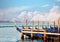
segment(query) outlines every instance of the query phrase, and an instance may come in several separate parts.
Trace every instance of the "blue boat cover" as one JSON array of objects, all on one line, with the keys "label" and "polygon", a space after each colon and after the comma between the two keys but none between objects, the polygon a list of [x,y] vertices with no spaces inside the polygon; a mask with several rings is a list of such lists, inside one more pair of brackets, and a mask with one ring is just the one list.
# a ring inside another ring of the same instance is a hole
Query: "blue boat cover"
[{"label": "blue boat cover", "polygon": [[37,37],[38,36],[43,37],[45,35],[43,34],[35,34],[33,35]]},{"label": "blue boat cover", "polygon": [[17,31],[21,32],[21,29],[17,28],[16,27]]},{"label": "blue boat cover", "polygon": [[49,27],[51,28],[44,28],[45,30],[49,32],[53,32],[58,33],[58,27],[52,28],[54,27]]},{"label": "blue boat cover", "polygon": [[59,36],[56,35],[47,35],[46,34],[47,38],[51,38],[52,36],[52,38],[57,37]]}]

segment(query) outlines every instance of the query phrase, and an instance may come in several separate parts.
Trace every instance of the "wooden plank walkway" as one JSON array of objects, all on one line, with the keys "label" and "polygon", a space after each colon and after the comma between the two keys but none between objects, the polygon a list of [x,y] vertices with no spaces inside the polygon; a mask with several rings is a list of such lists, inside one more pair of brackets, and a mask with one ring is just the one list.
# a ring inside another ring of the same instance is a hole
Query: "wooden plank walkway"
[{"label": "wooden plank walkway", "polygon": [[[44,34],[48,35],[59,35],[60,37],[60,33],[53,33],[47,32]],[[43,32],[34,32],[22,31],[24,33],[34,33],[32,34],[36,33],[39,34],[43,34],[45,33]]]}]

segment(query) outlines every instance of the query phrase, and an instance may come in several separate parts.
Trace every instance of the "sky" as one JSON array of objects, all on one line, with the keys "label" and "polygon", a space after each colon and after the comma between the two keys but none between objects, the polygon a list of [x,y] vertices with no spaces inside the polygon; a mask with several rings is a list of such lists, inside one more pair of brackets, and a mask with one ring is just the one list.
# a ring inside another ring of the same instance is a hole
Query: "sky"
[{"label": "sky", "polygon": [[60,0],[0,0],[0,21],[8,21],[6,20],[11,21],[19,21],[24,22],[26,19],[30,21],[34,20],[35,21],[39,20],[42,21],[52,21],[57,20],[60,16]]}]

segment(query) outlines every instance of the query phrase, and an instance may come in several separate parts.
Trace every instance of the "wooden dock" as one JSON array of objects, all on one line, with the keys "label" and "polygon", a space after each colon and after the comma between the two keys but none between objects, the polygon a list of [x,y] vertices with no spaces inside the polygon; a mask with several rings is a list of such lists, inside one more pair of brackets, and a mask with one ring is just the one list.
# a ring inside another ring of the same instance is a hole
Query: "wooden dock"
[{"label": "wooden dock", "polygon": [[[48,32],[47,31],[43,29],[45,27],[43,26],[44,22],[42,20],[42,29],[40,29],[39,24],[40,22],[38,20],[37,24],[38,22],[38,26],[37,30],[34,26],[34,21],[32,21],[32,28],[28,27],[28,21],[26,19],[26,27],[22,27],[21,31],[22,30],[21,34],[22,33],[21,39],[22,37],[23,39],[24,35],[26,35],[30,34],[30,37],[31,39],[34,38],[34,34],[44,34],[44,38],[43,36],[44,40],[44,42],[46,42],[47,35],[53,35],[58,36],[58,37],[60,41],[60,17],[57,22],[58,24],[58,33]],[[55,21],[53,23],[55,28]],[[49,23],[48,21],[48,25],[49,27]]]}]

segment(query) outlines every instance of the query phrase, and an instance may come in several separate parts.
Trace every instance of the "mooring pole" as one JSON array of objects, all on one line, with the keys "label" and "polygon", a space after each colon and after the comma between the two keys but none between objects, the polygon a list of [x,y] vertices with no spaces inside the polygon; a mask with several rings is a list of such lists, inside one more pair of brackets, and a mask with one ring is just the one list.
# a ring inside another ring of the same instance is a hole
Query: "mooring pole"
[{"label": "mooring pole", "polygon": [[[58,20],[58,33],[60,33],[60,17]],[[59,42],[60,42],[60,35],[58,35],[59,39]]]},{"label": "mooring pole", "polygon": [[54,22],[54,31],[55,29],[55,20]]},{"label": "mooring pole", "polygon": [[[49,21],[47,21],[47,27],[49,27]],[[46,38],[46,42],[48,42],[47,37]]]},{"label": "mooring pole", "polygon": [[[44,42],[47,42],[46,30],[44,30]],[[44,27],[44,22],[42,20],[42,28],[44,28],[43,25]]]},{"label": "mooring pole", "polygon": [[38,21],[38,29],[39,27],[39,19]]},{"label": "mooring pole", "polygon": [[60,17],[58,20],[58,34],[60,31],[59,32],[60,29]]},{"label": "mooring pole", "polygon": [[28,22],[26,18],[26,29],[28,29]]},{"label": "mooring pole", "polygon": [[54,29],[55,27],[55,20],[54,22]]},{"label": "mooring pole", "polygon": [[34,19],[32,22],[32,29],[34,29]]},{"label": "mooring pole", "polygon": [[49,28],[49,22],[47,20],[47,25]]},{"label": "mooring pole", "polygon": [[[21,34],[21,39],[24,39],[24,35],[22,31]],[[23,32],[23,27],[22,30]]]},{"label": "mooring pole", "polygon": [[[55,29],[55,20],[54,22],[54,31]],[[56,38],[54,36],[54,42],[55,42]]]},{"label": "mooring pole", "polygon": [[32,34],[34,27],[34,21],[32,21],[32,25],[31,32],[31,39],[33,39],[33,32]]},{"label": "mooring pole", "polygon": [[42,30],[44,27],[43,28],[44,25],[44,21],[42,21]]},{"label": "mooring pole", "polygon": [[47,42],[46,38],[47,40],[46,35],[46,31],[44,29],[44,42]]}]

